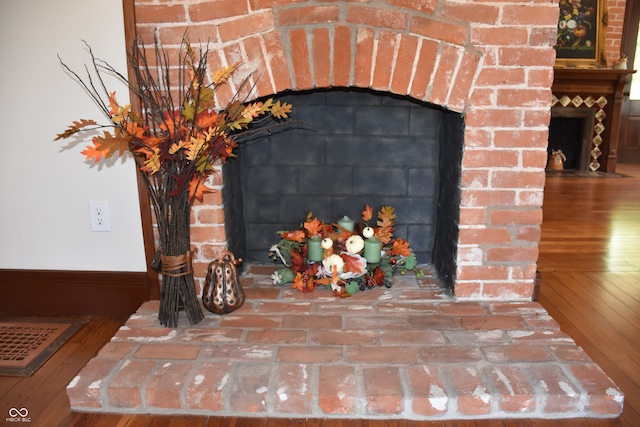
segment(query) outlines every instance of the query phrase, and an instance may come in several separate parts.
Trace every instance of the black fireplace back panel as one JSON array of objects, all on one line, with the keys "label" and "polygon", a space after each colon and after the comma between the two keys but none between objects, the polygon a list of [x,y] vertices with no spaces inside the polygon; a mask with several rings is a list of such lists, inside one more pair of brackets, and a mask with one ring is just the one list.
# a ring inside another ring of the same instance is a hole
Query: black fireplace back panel
[{"label": "black fireplace back panel", "polygon": [[[289,93],[278,98],[293,104],[293,120],[287,129],[275,129],[270,136],[241,144],[237,152],[238,157],[228,162],[225,168],[225,188],[223,192],[229,248],[249,262],[267,262],[269,247],[280,239],[276,231],[293,229],[300,226],[309,212],[325,221],[335,221],[346,214],[357,222],[367,204],[374,209],[374,217],[381,206],[392,205],[397,213],[395,235],[408,240],[420,263],[431,263],[440,197],[440,168],[441,148],[452,144],[442,141],[443,125],[451,120],[462,123],[459,115],[404,98],[366,90],[335,89]],[[459,204],[454,212],[443,215],[458,226]],[[449,187],[459,188],[459,164],[458,177],[447,176],[447,180],[455,180]]]}]

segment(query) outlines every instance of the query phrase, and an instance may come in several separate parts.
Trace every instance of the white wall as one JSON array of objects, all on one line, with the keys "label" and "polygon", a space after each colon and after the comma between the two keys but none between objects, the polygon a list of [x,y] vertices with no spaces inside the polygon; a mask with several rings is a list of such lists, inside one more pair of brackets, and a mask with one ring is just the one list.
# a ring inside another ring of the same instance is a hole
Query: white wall
[{"label": "white wall", "polygon": [[[105,119],[79,85],[64,72],[57,58],[58,53],[74,70],[83,71],[83,64],[88,62],[87,52],[82,40],[86,40],[98,57],[106,60],[122,72],[126,72],[125,43],[121,0],[1,0],[0,5],[0,98],[2,106],[0,117],[0,268],[15,269],[87,270],[106,271],[146,271],[134,163],[130,158],[123,162],[119,160],[108,166],[99,166],[86,162],[80,153],[90,142],[90,135],[74,142],[52,140],[74,120],[91,117],[104,124]],[[94,232],[90,230],[88,200],[103,199],[108,201],[111,226],[111,232]],[[127,99],[127,90],[121,85],[116,92],[121,103]]]}]

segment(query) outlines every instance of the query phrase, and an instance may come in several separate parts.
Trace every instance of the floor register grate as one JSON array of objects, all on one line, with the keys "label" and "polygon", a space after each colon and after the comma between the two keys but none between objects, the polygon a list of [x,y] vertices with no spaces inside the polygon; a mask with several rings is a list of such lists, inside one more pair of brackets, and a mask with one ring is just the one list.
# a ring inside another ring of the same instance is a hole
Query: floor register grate
[{"label": "floor register grate", "polygon": [[0,321],[0,375],[11,376],[30,376],[52,355],[86,322],[82,321],[43,321],[39,320],[29,321],[20,320]]}]

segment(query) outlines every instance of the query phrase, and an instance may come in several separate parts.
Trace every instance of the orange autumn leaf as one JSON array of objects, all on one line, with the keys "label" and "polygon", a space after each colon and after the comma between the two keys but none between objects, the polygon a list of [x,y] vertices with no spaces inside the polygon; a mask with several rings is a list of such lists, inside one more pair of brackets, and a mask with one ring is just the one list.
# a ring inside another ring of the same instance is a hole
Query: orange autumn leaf
[{"label": "orange autumn leaf", "polygon": [[290,254],[291,256],[291,270],[297,272],[301,272],[305,271],[305,269],[306,265],[304,256],[301,251],[296,250],[292,250]]},{"label": "orange autumn leaf", "polygon": [[384,283],[384,279],[386,275],[383,269],[378,266],[374,271],[372,277],[372,278],[376,285],[380,286]]},{"label": "orange autumn leaf", "polygon": [[409,242],[406,241],[401,238],[396,238],[398,239],[394,240],[391,248],[389,251],[391,255],[398,255],[408,257],[411,253],[409,246]]},{"label": "orange autumn leaf", "polygon": [[362,220],[365,222],[369,221],[372,219],[373,211],[372,213],[372,208],[368,205],[367,204],[365,208],[362,212]]},{"label": "orange autumn leaf", "polygon": [[344,272],[362,273],[362,265],[358,258],[348,254],[344,253],[340,255],[344,262]]},{"label": "orange autumn leaf", "polygon": [[104,158],[110,158],[118,151],[118,156],[122,156],[129,148],[129,143],[131,140],[131,136],[124,133],[121,129],[116,127],[113,135],[106,131],[103,132],[103,136],[95,136],[92,140],[97,149],[104,153]]},{"label": "orange autumn leaf", "polygon": [[184,121],[182,117],[179,112],[171,111],[164,111],[164,120],[161,122],[159,128],[167,132],[172,140],[178,139],[178,133],[186,131],[187,129],[184,125]]},{"label": "orange autumn leaf", "polygon": [[175,154],[177,152],[181,149],[185,147],[187,145],[186,141],[182,140],[177,143],[173,143],[167,152],[171,155]]},{"label": "orange autumn leaf", "polygon": [[301,273],[297,273],[294,278],[293,284],[292,284],[291,288],[296,289],[300,291],[304,291],[306,288],[306,283]]},{"label": "orange autumn leaf", "polygon": [[144,146],[141,147],[133,150],[135,154],[145,158],[147,160],[151,158],[154,154],[156,150],[160,150],[156,147]]},{"label": "orange autumn leaf", "polygon": [[391,240],[393,236],[392,231],[393,233],[393,229],[389,228],[376,228],[375,231],[375,237],[382,242],[383,246],[384,245],[388,244]]},{"label": "orange autumn leaf", "polygon": [[304,242],[305,236],[304,231],[300,230],[295,230],[293,231],[287,231],[283,232],[280,234],[283,239],[293,241],[300,243]]},{"label": "orange autumn leaf", "polygon": [[126,121],[128,115],[129,115],[131,108],[128,104],[123,107],[119,105],[116,99],[116,92],[114,91],[109,93],[109,114],[111,117],[111,121],[116,124],[120,124]]},{"label": "orange autumn leaf", "polygon": [[216,103],[215,102],[215,89],[208,87],[200,87],[198,94],[198,103],[197,101],[198,109],[198,113],[204,112],[215,107]]},{"label": "orange autumn leaf", "polygon": [[94,146],[86,146],[85,150],[80,153],[83,154],[87,160],[93,159],[95,163],[98,163],[106,154],[108,150],[104,149],[101,149],[99,145],[94,142]]},{"label": "orange autumn leaf", "polygon": [[[291,104],[270,100],[247,103],[243,92],[253,89],[250,77],[237,81],[237,91],[226,105],[215,109],[216,88],[229,80],[240,63],[215,71],[211,78],[213,83],[204,82],[210,69],[207,60],[209,56],[208,47],[197,54],[191,47],[188,38],[184,38],[178,54],[177,67],[169,64],[169,54],[157,40],[155,44],[154,60],[148,61],[146,48],[136,40],[132,53],[136,79],[129,81],[107,63],[95,58],[89,46],[93,69],[87,66],[86,71],[95,71],[98,79],[92,80],[92,72],[84,79],[60,60],[63,67],[86,90],[109,120],[109,125],[99,125],[96,121],[81,119],[56,136],[56,140],[68,138],[80,131],[100,131],[107,127],[115,130],[98,135],[83,153],[89,160],[99,161],[129,151],[133,153],[142,171],[152,174],[165,170],[181,184],[171,189],[163,189],[163,181],[145,182],[151,192],[158,191],[157,198],[172,197],[186,190],[193,174],[205,175],[219,159],[224,160],[232,156],[238,140],[242,140],[237,133],[229,135],[228,130],[242,131],[257,118],[270,114],[274,119],[286,119],[291,111]],[[103,74],[119,76],[134,92],[142,94],[138,108],[143,113],[139,118],[129,104],[120,104],[115,91],[108,90],[103,81]],[[179,75],[177,85],[168,83],[171,76]],[[192,185],[191,191],[194,196],[198,193],[198,185]]]},{"label": "orange autumn leaf", "polygon": [[306,273],[312,276],[316,276],[319,270],[320,264],[318,263],[314,263],[307,267],[305,271],[306,271]]},{"label": "orange autumn leaf", "polygon": [[339,227],[338,232],[338,240],[346,240],[354,233],[342,227],[338,226],[336,227]]},{"label": "orange autumn leaf", "polygon": [[132,121],[124,124],[123,126],[127,133],[131,136],[138,139],[143,140],[145,139],[145,134],[146,130],[145,127],[139,126],[136,122]]},{"label": "orange autumn leaf", "polygon": [[[132,147],[132,149],[135,153],[142,154],[147,158],[151,157],[153,154],[155,149],[159,149],[161,142],[165,140],[159,137],[151,136],[149,137],[145,136],[141,141],[142,145],[136,148]],[[132,141],[133,144],[137,141]]]},{"label": "orange autumn leaf", "polygon": [[233,151],[237,145],[236,141],[230,140],[225,146],[224,152],[220,153],[221,159],[222,157],[223,163],[228,158],[234,156]]},{"label": "orange autumn leaf", "polygon": [[276,101],[276,103],[271,107],[270,111],[273,116],[278,119],[284,119],[288,118],[288,114],[290,114],[292,110],[292,105],[285,102],[281,103],[280,101]]},{"label": "orange autumn leaf", "polygon": [[333,225],[329,222],[328,224],[323,222],[322,224],[322,228],[320,232],[323,235],[321,236],[330,237],[335,234],[335,230]]},{"label": "orange autumn leaf", "polygon": [[252,104],[250,103],[246,105],[244,110],[243,112],[243,116],[248,118],[251,117],[251,118],[255,118],[259,117],[262,113],[262,109],[263,103],[259,102],[258,102]]},{"label": "orange autumn leaf", "polygon": [[227,81],[231,76],[240,63],[239,61],[228,67],[224,66],[220,67],[219,69],[215,70],[212,76],[212,80],[215,85],[220,85],[227,82]]},{"label": "orange autumn leaf", "polygon": [[382,228],[389,228],[389,229],[393,228],[394,222],[395,216],[396,218],[395,212],[395,208],[391,206],[383,206],[378,213],[378,218],[377,225]]},{"label": "orange autumn leaf", "polygon": [[314,289],[314,281],[313,277],[306,274],[297,273],[294,279],[294,281],[291,287],[299,290],[304,293],[312,292]]},{"label": "orange autumn leaf", "polygon": [[203,203],[204,193],[211,193],[213,190],[205,186],[204,183],[199,176],[195,175],[189,183],[189,195],[190,199],[194,198]]},{"label": "orange autumn leaf", "polygon": [[328,277],[322,277],[324,278],[315,279],[314,283],[321,286],[326,286],[330,285],[331,281],[332,280]]},{"label": "orange autumn leaf", "polygon": [[344,287],[342,287],[340,291],[334,291],[333,295],[342,299],[351,297],[351,294],[350,294],[346,291]]},{"label": "orange autumn leaf", "polygon": [[197,126],[201,129],[206,129],[213,128],[216,126],[219,119],[219,115],[217,112],[213,111],[206,110],[196,116],[196,122]]},{"label": "orange autumn leaf", "polygon": [[323,224],[316,218],[314,218],[304,223],[304,228],[307,232],[307,235],[310,237],[317,236],[315,235],[319,234],[323,227]]},{"label": "orange autumn leaf", "polygon": [[97,125],[97,122],[93,120],[82,119],[78,121],[73,121],[73,124],[69,126],[63,133],[58,134],[54,140],[66,139],[77,133],[85,127],[90,126]]},{"label": "orange autumn leaf", "polygon": [[237,144],[233,139],[225,137],[226,138],[218,137],[215,141],[209,142],[209,146],[208,150],[212,152],[214,156],[221,158],[223,163],[230,157],[234,156],[233,151],[237,145]]},{"label": "orange autumn leaf", "polygon": [[109,93],[109,116],[113,116],[117,113],[119,109],[119,105],[116,99],[116,93],[117,92],[113,91]]},{"label": "orange autumn leaf", "polygon": [[159,150],[158,148],[155,148],[153,152],[144,163],[144,165],[141,170],[151,175],[157,173],[162,167],[160,159]]},{"label": "orange autumn leaf", "polygon": [[194,138],[196,137],[191,137],[189,143],[186,144],[186,158],[192,161],[196,160],[201,157],[202,157],[201,152],[205,147],[206,142],[203,137]]}]

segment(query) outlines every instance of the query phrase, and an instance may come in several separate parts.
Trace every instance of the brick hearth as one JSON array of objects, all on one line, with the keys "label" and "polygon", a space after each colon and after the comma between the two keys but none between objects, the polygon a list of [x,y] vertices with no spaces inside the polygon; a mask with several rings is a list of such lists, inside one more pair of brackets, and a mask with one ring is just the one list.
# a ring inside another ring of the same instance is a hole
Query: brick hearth
[{"label": "brick hearth", "polygon": [[157,302],[145,302],[67,388],[72,409],[82,411],[166,414],[193,414],[217,416],[387,418],[396,419],[616,417],[622,411],[623,395],[619,389],[570,337],[561,332],[558,325],[537,302],[459,302],[444,293],[432,274],[419,279],[412,275],[396,277],[392,289],[381,288],[357,293],[353,298],[339,300],[323,289],[306,295],[286,287],[272,287],[269,276],[274,269],[252,266],[242,279],[248,297],[243,308],[224,316],[209,315],[200,324],[191,326],[182,316],[178,328],[168,330],[157,323]]}]

